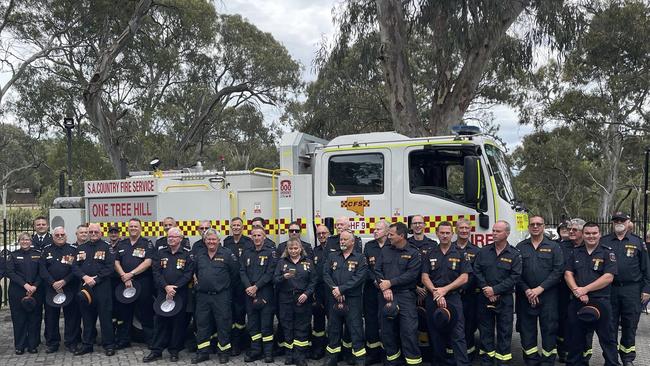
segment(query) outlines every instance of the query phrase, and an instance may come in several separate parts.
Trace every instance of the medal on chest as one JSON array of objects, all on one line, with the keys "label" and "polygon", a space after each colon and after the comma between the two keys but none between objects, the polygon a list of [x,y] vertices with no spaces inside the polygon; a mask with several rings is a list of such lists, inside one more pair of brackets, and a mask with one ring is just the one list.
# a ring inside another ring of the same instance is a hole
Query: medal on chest
[{"label": "medal on chest", "polygon": [[437,261],[437,258],[430,258],[430,265],[432,269],[435,269]]},{"label": "medal on chest", "polygon": [[132,253],[133,256],[139,258],[144,258],[144,256],[145,252],[143,248],[135,248]]},{"label": "medal on chest", "polygon": [[593,265],[593,270],[597,271],[598,270],[599,270],[600,265],[603,261],[603,259],[597,258],[593,259],[592,258]]},{"label": "medal on chest", "polygon": [[354,271],[357,265],[357,262],[355,261],[349,261],[348,264],[348,271]]},{"label": "medal on chest", "polygon": [[105,251],[97,251],[96,253],[95,251],[94,259],[97,260],[104,260],[105,258]]},{"label": "medal on chest", "polygon": [[185,259],[178,258],[176,261],[176,269],[183,269],[185,265],[186,261]]},{"label": "medal on chest", "polygon": [[452,270],[456,270],[458,267],[459,259],[457,258],[449,258],[449,260],[451,263],[451,268]]},{"label": "medal on chest", "polygon": [[168,258],[161,258],[160,264],[163,269],[167,268]]},{"label": "medal on chest", "polygon": [[267,258],[269,257],[266,256],[259,256],[260,262],[260,266],[264,266]]}]

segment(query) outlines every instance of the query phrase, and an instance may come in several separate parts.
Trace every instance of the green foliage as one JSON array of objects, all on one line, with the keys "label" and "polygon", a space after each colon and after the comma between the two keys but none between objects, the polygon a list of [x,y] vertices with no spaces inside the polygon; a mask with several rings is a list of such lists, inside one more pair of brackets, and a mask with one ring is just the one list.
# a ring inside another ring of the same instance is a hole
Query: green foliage
[{"label": "green foliage", "polygon": [[[643,148],[648,142],[647,136],[650,99],[650,81],[647,77],[650,73],[650,35],[650,5],[637,1],[610,2],[594,9],[589,30],[576,40],[577,47],[569,53],[564,64],[550,62],[529,78],[532,92],[522,111],[521,121],[541,127],[552,121],[569,129],[582,137],[579,159],[588,173],[589,179],[579,181],[581,186],[593,192],[590,202],[598,202],[598,216],[605,218],[616,208],[629,204],[639,209],[641,174]],[[519,182],[533,182],[526,175],[522,175]],[[543,150],[538,152],[543,156],[550,151]],[[550,155],[554,160],[560,157]],[[531,145],[523,145],[530,150]]]}]

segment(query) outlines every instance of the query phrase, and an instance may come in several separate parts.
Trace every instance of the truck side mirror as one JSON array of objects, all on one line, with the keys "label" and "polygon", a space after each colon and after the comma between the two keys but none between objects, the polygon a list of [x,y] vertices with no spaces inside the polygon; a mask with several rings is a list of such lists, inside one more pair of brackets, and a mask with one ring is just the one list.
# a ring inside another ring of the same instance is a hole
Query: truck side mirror
[{"label": "truck side mirror", "polygon": [[481,186],[481,173],[480,158],[476,156],[464,156],[464,197],[465,203],[475,205],[479,203],[482,197]]}]

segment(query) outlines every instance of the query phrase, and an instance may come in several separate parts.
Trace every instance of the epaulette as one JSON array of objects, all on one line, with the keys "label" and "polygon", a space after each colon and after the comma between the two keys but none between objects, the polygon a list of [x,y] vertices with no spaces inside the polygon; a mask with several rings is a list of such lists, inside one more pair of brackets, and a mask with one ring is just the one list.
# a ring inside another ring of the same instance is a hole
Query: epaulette
[{"label": "epaulette", "polygon": [[186,247],[182,247],[181,249],[187,252],[191,252],[191,249]]},{"label": "epaulette", "polygon": [[79,248],[77,247],[79,246],[75,243],[70,244],[71,247],[75,249]]},{"label": "epaulette", "polygon": [[602,247],[610,251],[614,250],[613,249],[612,247],[602,244],[601,245]]},{"label": "epaulette", "polygon": [[44,250],[52,246],[54,244],[49,244],[45,245],[42,249]]}]

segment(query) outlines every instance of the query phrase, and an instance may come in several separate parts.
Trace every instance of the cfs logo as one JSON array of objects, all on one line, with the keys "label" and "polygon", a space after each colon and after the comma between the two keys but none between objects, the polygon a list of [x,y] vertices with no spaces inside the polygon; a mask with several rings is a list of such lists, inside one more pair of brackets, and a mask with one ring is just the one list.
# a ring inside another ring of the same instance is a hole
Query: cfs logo
[{"label": "cfs logo", "polygon": [[363,196],[359,197],[348,197],[345,201],[341,201],[341,207],[353,212],[360,216],[364,216],[365,207],[370,207],[370,200],[365,200]]}]

